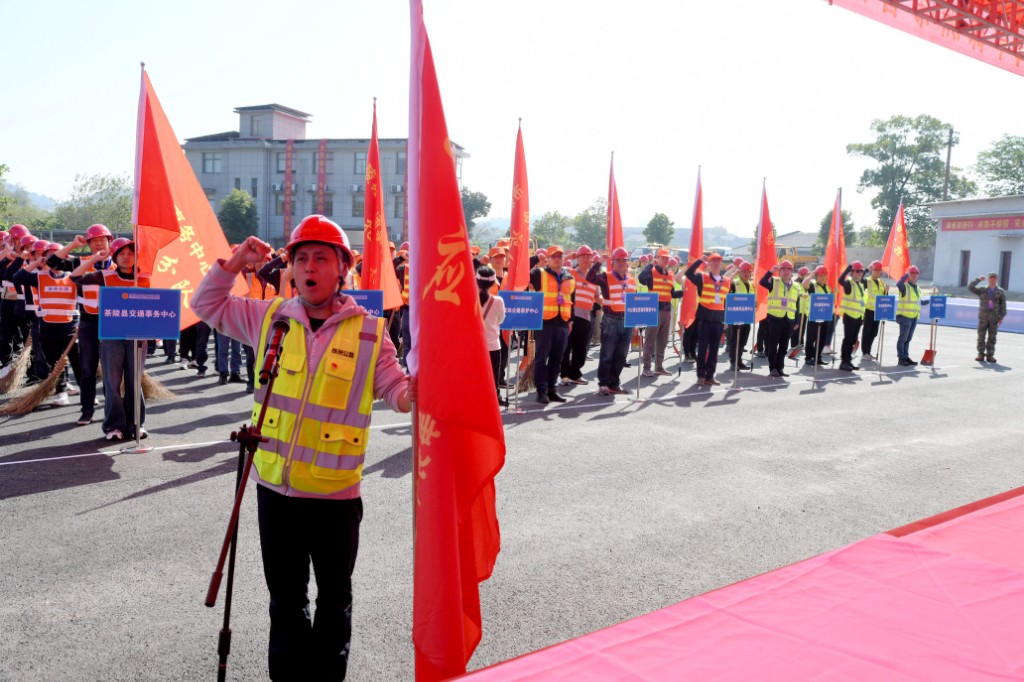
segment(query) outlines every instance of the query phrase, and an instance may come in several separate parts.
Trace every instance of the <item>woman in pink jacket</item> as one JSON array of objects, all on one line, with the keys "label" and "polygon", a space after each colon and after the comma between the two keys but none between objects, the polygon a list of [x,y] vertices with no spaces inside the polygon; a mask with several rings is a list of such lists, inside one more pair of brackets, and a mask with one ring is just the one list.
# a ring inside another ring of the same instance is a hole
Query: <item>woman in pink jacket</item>
[{"label": "woman in pink jacket", "polygon": [[[362,508],[359,488],[374,399],[383,399],[392,410],[410,412],[412,404],[411,382],[395,359],[395,350],[380,318],[373,317],[340,290],[354,261],[347,238],[340,227],[321,215],[307,216],[292,233],[287,249],[297,296],[289,299],[255,300],[229,294],[240,272],[247,263],[262,263],[272,247],[253,236],[246,239],[228,261],[221,260],[211,268],[191,299],[194,312],[217,331],[256,349],[258,369],[262,364],[271,325],[284,320],[289,327],[281,345],[279,372],[269,397],[265,385],[255,392],[254,421],[265,397],[269,405],[262,432],[267,439],[255,454],[252,478],[256,479],[259,528],[265,576],[270,594],[269,672],[271,679],[344,679],[351,635],[351,577],[356,557]],[[318,595],[315,620],[310,617],[308,585],[311,561],[317,578]]]}]

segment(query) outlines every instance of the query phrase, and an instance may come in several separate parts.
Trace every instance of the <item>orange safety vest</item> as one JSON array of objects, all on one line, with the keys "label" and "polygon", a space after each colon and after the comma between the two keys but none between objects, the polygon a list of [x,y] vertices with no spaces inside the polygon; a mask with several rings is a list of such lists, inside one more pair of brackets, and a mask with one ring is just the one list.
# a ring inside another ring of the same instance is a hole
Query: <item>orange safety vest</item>
[{"label": "orange safety vest", "polygon": [[724,311],[726,294],[730,291],[731,279],[726,277],[722,277],[716,288],[716,284],[710,273],[702,273],[703,281],[699,305],[709,310]]},{"label": "orange safety vest", "polygon": [[116,287],[133,287],[137,286],[143,288],[150,288],[150,277],[143,275],[139,275],[137,285],[135,280],[121,277],[119,273],[115,268],[107,271],[102,272],[105,286]]},{"label": "orange safety vest", "polygon": [[403,265],[403,285],[401,294],[403,305],[408,306],[409,304],[409,266],[408,262]]},{"label": "orange safety vest", "polygon": [[572,307],[571,296],[574,290],[575,280],[570,276],[563,276],[560,281],[544,267],[541,271],[541,285],[544,296],[543,319],[548,320],[559,316],[566,321],[570,320]]},{"label": "orange safety vest", "polygon": [[36,302],[39,316],[44,322],[53,324],[73,322],[77,315],[77,288],[67,275],[60,278],[56,278],[51,275],[39,273],[38,278],[38,290],[33,293],[38,296]]},{"label": "orange safety vest", "polygon": [[607,276],[609,295],[606,305],[617,313],[624,313],[625,309],[624,293],[635,293],[637,290],[637,283],[633,275],[628,272],[624,280],[619,280],[618,276],[613,272],[609,272]]},{"label": "orange safety vest", "polygon": [[585,274],[578,271],[573,268],[571,271],[575,279],[575,308],[588,311],[591,310],[597,298],[599,289],[597,285],[587,281]]},{"label": "orange safety vest", "polygon": [[662,274],[658,272],[657,265],[651,268],[652,284],[650,291],[658,294],[658,303],[671,302],[671,294],[674,288],[672,275],[668,272]]},{"label": "orange safety vest", "polygon": [[255,300],[268,300],[274,298],[277,294],[277,290],[268,282],[265,287],[258,277],[253,273],[243,273],[249,288],[248,298]]}]

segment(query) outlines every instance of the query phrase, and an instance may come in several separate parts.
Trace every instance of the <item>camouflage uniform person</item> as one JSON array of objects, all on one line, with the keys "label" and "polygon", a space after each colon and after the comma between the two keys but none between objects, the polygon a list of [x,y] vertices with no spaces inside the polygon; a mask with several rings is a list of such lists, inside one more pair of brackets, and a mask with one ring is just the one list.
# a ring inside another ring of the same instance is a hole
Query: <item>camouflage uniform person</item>
[{"label": "camouflage uniform person", "polygon": [[988,287],[984,289],[979,288],[978,284],[985,278],[981,276],[977,277],[969,284],[968,288],[971,293],[979,297],[977,352],[976,361],[980,362],[986,360],[991,363],[996,363],[994,352],[998,327],[1006,314],[1006,298],[1005,291],[997,285],[998,274],[993,272],[988,275]]}]

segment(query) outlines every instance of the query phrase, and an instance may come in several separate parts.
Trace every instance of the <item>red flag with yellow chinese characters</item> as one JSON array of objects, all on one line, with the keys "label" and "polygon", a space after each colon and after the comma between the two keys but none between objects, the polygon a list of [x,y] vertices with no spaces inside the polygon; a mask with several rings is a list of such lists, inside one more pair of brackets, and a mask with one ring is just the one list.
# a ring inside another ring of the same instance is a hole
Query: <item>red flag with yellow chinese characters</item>
[{"label": "red flag with yellow chinese characters", "polygon": [[[504,434],[495,390],[482,390],[479,377],[490,376],[490,364],[455,165],[420,0],[411,0],[411,53],[409,150],[410,291],[412,346],[407,363],[418,384],[414,421],[415,495],[413,633],[417,682],[433,682],[462,674],[483,633],[478,583],[490,577],[501,545],[495,502],[494,478],[505,462]],[[458,358],[459,372],[450,372],[452,358]]]},{"label": "red flag with yellow chinese characters", "polygon": [[365,181],[366,200],[364,206],[364,247],[361,276],[361,288],[369,290],[383,290],[383,310],[391,310],[402,306],[401,290],[390,255],[385,215],[384,197],[381,177],[377,129],[376,103],[374,100],[372,132],[367,158]]},{"label": "red flag with yellow chinese characters", "polygon": [[623,231],[617,186],[614,175],[614,153],[612,153],[610,170],[609,193],[607,212],[607,231],[606,240],[609,253],[609,260],[612,251],[617,248],[624,247]]},{"label": "red flag with yellow chinese characters", "polygon": [[766,192],[766,188],[763,183],[762,197],[759,216],[758,229],[756,262],[754,266],[753,280],[756,291],[756,319],[761,322],[767,315],[767,301],[768,291],[757,284],[766,272],[770,272],[778,262],[778,257],[773,226],[770,216]]},{"label": "red flag with yellow chinese characters", "polygon": [[[180,329],[184,328],[200,320],[190,308],[190,296],[211,265],[219,258],[231,257],[230,248],[206,195],[199,183],[162,108],[147,74],[143,68],[138,114],[135,184],[133,202],[133,220],[139,273],[151,275],[151,286],[155,288],[171,288],[182,290]],[[243,278],[238,278],[232,293],[244,296],[248,290]]]},{"label": "red flag with yellow chinese characters", "polygon": [[[702,189],[700,172],[699,168],[697,182],[689,253],[686,265],[687,269],[697,260],[701,259],[703,255]],[[694,321],[698,305],[698,297],[697,288],[687,280],[684,284],[684,289],[679,318],[679,330],[690,327]]]},{"label": "red flag with yellow chinese characters", "polygon": [[530,236],[529,209],[529,191],[521,124],[518,133],[515,153],[510,232],[510,246],[507,271],[502,282],[502,289],[510,291],[524,291],[529,284]]},{"label": "red flag with yellow chinese characters", "polygon": [[841,188],[837,193],[824,258],[824,264],[828,270],[827,282],[831,290],[835,292],[835,309],[840,311],[840,305],[843,292],[838,286],[838,277],[845,270],[847,263],[844,229],[841,206]]},{"label": "red flag with yellow chinese characters", "polygon": [[910,267],[910,258],[908,237],[905,220],[903,204],[901,200],[881,261],[883,269],[891,279],[899,280]]}]

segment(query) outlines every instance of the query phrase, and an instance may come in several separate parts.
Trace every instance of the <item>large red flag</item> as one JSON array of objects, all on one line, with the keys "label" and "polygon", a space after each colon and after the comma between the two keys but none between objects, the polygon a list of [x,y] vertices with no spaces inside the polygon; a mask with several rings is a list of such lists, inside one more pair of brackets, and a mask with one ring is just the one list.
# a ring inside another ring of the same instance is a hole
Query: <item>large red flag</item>
[{"label": "large red flag", "polygon": [[377,130],[376,103],[374,98],[373,113],[372,134],[368,152],[365,179],[366,200],[364,206],[364,247],[361,276],[361,288],[369,290],[383,290],[384,295],[383,308],[388,311],[402,306],[401,290],[390,256],[385,215],[384,196],[381,176]]},{"label": "large red flag", "polygon": [[624,243],[623,232],[618,193],[614,173],[614,151],[611,158],[609,189],[607,213],[607,221],[606,244],[610,255],[613,250],[620,247],[624,247]]},{"label": "large red flag", "polygon": [[509,267],[502,282],[502,290],[521,291],[526,289],[529,284],[530,235],[528,182],[522,133],[520,124],[517,137],[514,165],[510,235]]},{"label": "large red flag", "polygon": [[756,291],[756,318],[759,322],[767,317],[767,299],[768,291],[757,284],[766,272],[770,272],[778,262],[778,257],[773,226],[770,216],[765,186],[763,183],[762,198],[760,208],[758,225],[756,261],[753,280]]},{"label": "large red flag", "polygon": [[[697,260],[701,259],[703,255],[703,229],[702,206],[702,191],[700,169],[698,169],[698,175],[692,224],[689,254],[687,264],[687,269]],[[680,329],[688,328],[694,321],[698,304],[697,288],[691,283],[684,282],[684,293],[680,309],[679,324]]]},{"label": "large red flag", "polygon": [[838,278],[847,265],[844,230],[841,205],[841,189],[839,189],[836,198],[824,258],[824,264],[828,270],[827,280],[830,287],[835,293],[835,310],[839,310],[843,292],[838,287]]},{"label": "large red flag", "polygon": [[881,260],[883,268],[891,279],[899,280],[910,267],[910,256],[908,238],[902,201],[901,201]]},{"label": "large red flag", "polygon": [[[182,291],[182,312],[179,326],[183,329],[199,320],[190,308],[190,295],[216,259],[231,257],[230,248],[206,195],[199,183],[164,112],[146,72],[143,67],[139,102],[133,216],[139,273],[151,274],[151,286],[158,288],[174,288]],[[248,288],[243,279],[239,277],[232,292],[244,296]]]},{"label": "large red flag", "polygon": [[[409,206],[411,257],[411,327],[413,343],[407,362],[418,387],[414,422],[415,496],[413,631],[417,681],[442,680],[463,673],[482,635],[478,583],[491,576],[500,545],[493,479],[504,464],[505,445],[496,392],[481,389],[480,378],[490,376],[490,362],[481,321],[481,311],[453,157],[420,0],[411,0],[411,58],[409,148]],[[461,370],[453,375],[449,367],[456,357]]]}]

